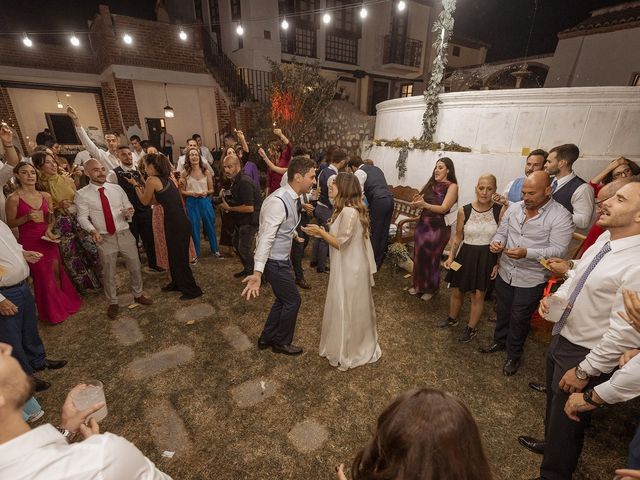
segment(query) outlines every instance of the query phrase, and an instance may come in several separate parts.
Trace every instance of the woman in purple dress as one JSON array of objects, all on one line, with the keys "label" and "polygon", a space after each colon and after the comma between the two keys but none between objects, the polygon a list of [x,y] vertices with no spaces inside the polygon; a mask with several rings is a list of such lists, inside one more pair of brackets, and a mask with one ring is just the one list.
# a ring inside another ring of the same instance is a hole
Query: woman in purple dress
[{"label": "woman in purple dress", "polygon": [[440,260],[443,252],[450,239],[451,229],[445,222],[445,216],[457,202],[458,194],[458,188],[454,165],[451,159],[446,156],[438,160],[430,179],[413,201],[411,206],[422,209],[421,217],[416,226],[414,239],[415,245],[413,277],[413,287],[408,290],[411,295],[420,295],[423,300],[428,301],[438,291],[440,283]]}]

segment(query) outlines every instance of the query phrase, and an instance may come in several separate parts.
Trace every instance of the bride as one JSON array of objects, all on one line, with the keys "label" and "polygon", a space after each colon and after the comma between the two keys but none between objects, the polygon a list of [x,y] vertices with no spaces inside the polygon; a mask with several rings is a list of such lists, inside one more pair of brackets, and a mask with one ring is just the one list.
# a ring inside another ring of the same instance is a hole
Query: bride
[{"label": "bride", "polygon": [[376,361],[381,357],[381,351],[377,339],[375,310],[371,291],[376,266],[369,237],[369,219],[367,210],[362,200],[362,193],[359,181],[355,175],[348,173],[339,173],[331,185],[329,195],[333,199],[334,209],[329,232],[314,224],[302,227],[305,233],[325,240],[330,246],[330,275],[324,312],[319,354],[328,359],[331,365],[342,371]]}]

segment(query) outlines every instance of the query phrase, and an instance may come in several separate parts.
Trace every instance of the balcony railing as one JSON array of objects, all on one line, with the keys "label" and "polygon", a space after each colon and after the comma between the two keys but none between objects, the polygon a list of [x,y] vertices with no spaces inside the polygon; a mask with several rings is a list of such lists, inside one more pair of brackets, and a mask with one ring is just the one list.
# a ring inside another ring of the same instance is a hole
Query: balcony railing
[{"label": "balcony railing", "polygon": [[393,64],[416,68],[420,67],[421,63],[423,43],[422,41],[402,36],[385,35],[383,49],[383,64]]}]

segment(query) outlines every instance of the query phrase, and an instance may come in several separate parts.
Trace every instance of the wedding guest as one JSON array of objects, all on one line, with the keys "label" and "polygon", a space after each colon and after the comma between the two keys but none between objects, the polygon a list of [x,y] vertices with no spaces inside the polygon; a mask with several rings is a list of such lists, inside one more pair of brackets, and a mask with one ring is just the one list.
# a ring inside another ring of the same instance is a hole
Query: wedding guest
[{"label": "wedding guest", "polygon": [[39,183],[43,190],[52,197],[55,218],[53,232],[60,237],[60,253],[66,272],[70,277],[79,293],[89,289],[96,289],[101,286],[100,279],[101,266],[97,247],[90,237],[80,226],[77,219],[74,201],[76,193],[75,183],[71,176],[59,173],[58,167],[51,155],[46,150],[32,154],[32,162],[38,171]]},{"label": "wedding guest", "polygon": [[13,133],[6,123],[2,123],[0,126],[0,140],[2,143],[4,152],[3,159],[5,161],[0,161],[0,221],[6,221],[5,200],[4,187],[14,176],[13,171],[14,167],[20,162],[20,156],[13,142]]},{"label": "wedding guest", "polygon": [[241,295],[248,300],[259,295],[263,272],[266,280],[270,283],[276,298],[268,317],[258,343],[258,349],[264,349],[271,347],[273,352],[289,355],[298,355],[303,353],[303,349],[292,344],[297,316],[301,303],[300,295],[296,287],[290,260],[291,245],[300,219],[298,204],[302,193],[308,193],[315,183],[315,162],[305,157],[296,157],[290,163],[288,169],[289,182],[287,186],[279,189],[264,200],[261,210],[257,245],[254,257],[254,273],[243,280],[246,285]]},{"label": "wedding guest", "polygon": [[450,238],[451,228],[445,220],[445,216],[457,202],[458,196],[458,188],[454,165],[451,159],[447,157],[442,157],[437,161],[431,177],[411,204],[415,208],[422,208],[421,216],[415,228],[415,247],[413,277],[413,285],[409,290],[410,295],[420,295],[423,300],[430,300],[439,289],[440,283],[440,258]]},{"label": "wedding guest", "polygon": [[53,324],[61,323],[80,309],[82,300],[75,290],[63,267],[57,242],[59,237],[53,233],[54,216],[53,212],[53,201],[50,195],[36,190],[37,170],[31,165],[21,161],[14,169],[15,177],[18,187],[6,201],[7,224],[12,228],[19,228],[19,241],[25,249],[42,254],[42,258],[36,263],[30,265],[31,275],[33,279],[38,315],[41,320]]},{"label": "wedding guest", "polygon": [[548,154],[544,149],[535,149],[529,153],[526,159],[525,166],[525,175],[509,182],[506,186],[502,195],[496,194],[493,200],[506,206],[510,203],[518,202],[522,200],[522,186],[526,178],[535,171],[539,171],[543,170]]},{"label": "wedding guest", "polygon": [[575,225],[577,229],[588,229],[593,221],[594,207],[594,193],[592,188],[582,179],[575,174],[572,169],[573,165],[579,156],[579,148],[573,144],[563,144],[550,149],[545,165],[545,171],[554,178],[551,184],[552,194],[554,200],[564,206],[571,214]]},{"label": "wedding guest", "polygon": [[495,254],[500,254],[498,275],[496,279],[495,289],[497,298],[497,319],[492,345],[480,349],[480,353],[492,353],[507,350],[507,358],[503,366],[503,375],[508,376],[514,375],[519,369],[526,339],[530,328],[531,317],[542,295],[548,275],[546,270],[538,260],[553,257],[563,257],[567,250],[575,228],[569,211],[551,197],[550,179],[546,172],[538,171],[529,175],[523,184],[522,190],[523,198],[522,202],[512,203],[504,214],[497,231],[490,245],[490,251]]},{"label": "wedding guest", "polygon": [[136,242],[129,229],[128,219],[132,217],[134,210],[126,194],[119,185],[113,184],[106,181],[107,173],[106,167],[94,158],[85,163],[85,171],[90,179],[90,184],[78,191],[75,200],[78,211],[78,220],[83,229],[90,233],[93,240],[97,245],[102,263],[102,281],[105,294],[109,303],[107,310],[108,317],[112,319],[117,317],[119,309],[116,285],[116,263],[118,254],[122,254],[131,278],[133,296],[135,302],[144,305],[150,305],[154,302],[144,295],[140,261]]},{"label": "wedding guest", "polygon": [[[493,475],[485,454],[479,430],[469,410],[462,402],[446,392],[426,388],[402,393],[380,414],[373,436],[362,450],[356,455],[352,468],[352,480],[389,479],[415,480],[436,479],[492,480]],[[338,467],[337,480],[347,480],[343,464]]]},{"label": "wedding guest", "polygon": [[260,174],[257,166],[251,159],[249,155],[249,150],[243,131],[237,131],[236,133],[240,142],[240,146],[235,146],[235,152],[242,163],[242,173],[250,178],[260,191]]},{"label": "wedding guest", "polygon": [[207,147],[203,145],[202,137],[196,133],[192,135],[192,139],[196,141],[200,154],[203,160],[210,165],[214,164],[213,163],[213,157],[210,151]]},{"label": "wedding guest", "polygon": [[223,256],[219,253],[215,228],[215,212],[209,196],[213,193],[213,175],[205,168],[205,163],[200,155],[200,151],[196,148],[190,148],[185,152],[188,159],[179,181],[180,192],[186,200],[186,206],[187,214],[191,224],[191,234],[195,246],[197,258],[201,256],[200,239],[201,225],[203,225],[208,238],[212,254],[219,258]]},{"label": "wedding guest", "polygon": [[[470,342],[477,334],[477,326],[483,311],[486,291],[497,275],[497,254],[490,252],[489,247],[498,227],[502,205],[493,202],[492,198],[497,188],[496,177],[491,174],[485,174],[479,177],[475,190],[477,200],[458,209],[455,236],[451,245],[449,256],[443,266],[449,270],[445,280],[450,283],[452,290],[449,312],[449,317],[438,324],[440,328],[456,326],[464,298],[465,293],[470,292],[470,314],[468,323],[458,338],[459,342]],[[456,269],[451,267],[454,261],[459,265]]]},{"label": "wedding guest", "polygon": [[108,151],[106,152],[97,147],[90,138],[82,126],[76,111],[70,105],[67,109],[67,113],[74,123],[76,134],[81,143],[90,154],[92,158],[97,160],[104,165],[106,170],[109,171],[121,164],[118,157],[119,135],[116,131],[107,131],[104,136],[105,141],[107,145]]},{"label": "wedding guest", "polygon": [[[48,423],[32,429],[22,417],[21,408],[32,394],[33,383],[20,369],[18,364],[11,356],[11,346],[0,342],[0,397],[4,400],[0,405],[0,477],[15,480],[35,480],[97,478],[108,480],[124,479],[171,480],[169,476],[163,473],[132,444],[121,437],[108,433],[100,434],[98,424],[91,415],[104,406],[103,402],[94,404],[83,410],[77,410],[72,399],[84,386],[78,385],[68,393],[61,412],[61,424],[57,428]],[[78,443],[70,443],[82,436],[84,441]]]},{"label": "wedding guest", "polygon": [[[292,157],[292,146],[288,139],[283,133],[281,129],[277,128],[272,131],[279,138],[270,142],[268,148],[268,155],[275,166],[282,168],[287,168]],[[280,188],[280,183],[282,174],[270,169],[267,174],[267,187],[266,194],[267,196]]]},{"label": "wedding guest", "polygon": [[135,165],[137,165],[139,161],[146,153],[143,148],[141,138],[137,135],[132,135],[129,139],[130,149],[132,157],[133,163]]},{"label": "wedding guest", "polygon": [[370,223],[368,213],[362,199],[362,192],[358,178],[350,173],[342,172],[337,175],[330,188],[330,194],[333,201],[334,209],[330,222],[329,232],[315,223],[301,228],[308,234],[317,238],[322,238],[330,245],[330,274],[324,310],[319,351],[320,356],[327,358],[331,365],[343,371],[377,361],[382,353],[377,340],[376,315],[371,288],[373,284],[373,275],[376,271],[375,260],[369,236]]},{"label": "wedding guest", "polygon": [[0,341],[12,346],[12,353],[26,374],[33,379],[36,391],[42,391],[50,388],[50,383],[34,376],[35,371],[40,371],[46,369],[58,369],[66,366],[67,360],[53,360],[46,357],[44,345],[39,335],[38,330],[35,302],[27,282],[30,270],[29,265],[34,264],[41,260],[42,255],[38,252],[24,250],[22,246],[18,244],[11,230],[4,222],[0,221],[0,267],[4,273],[0,277]]},{"label": "wedding guest", "polygon": [[[187,145],[184,151],[184,154],[179,157],[176,168],[176,172],[183,173],[187,164],[189,163],[187,153],[190,149],[195,149],[199,152],[201,151],[198,147],[197,141],[191,138],[186,141]],[[210,172],[213,177],[215,177],[214,171],[211,165],[207,162],[203,162],[205,169]]]},{"label": "wedding guest", "polygon": [[144,157],[146,172],[148,176],[144,186],[140,185],[135,189],[141,202],[146,205],[151,204],[154,200],[163,207],[164,215],[164,228],[168,253],[169,267],[171,278],[170,283],[163,287],[162,291],[178,291],[182,293],[180,300],[190,300],[200,296],[204,293],[196,283],[189,265],[189,242],[191,238],[191,225],[182,205],[180,193],[171,179],[172,173],[172,167],[167,157],[162,154],[148,154]]},{"label": "wedding guest", "polygon": [[161,152],[169,159],[172,164],[174,164],[173,154],[173,150],[175,143],[173,136],[167,132],[166,126],[161,126],[160,144]]}]

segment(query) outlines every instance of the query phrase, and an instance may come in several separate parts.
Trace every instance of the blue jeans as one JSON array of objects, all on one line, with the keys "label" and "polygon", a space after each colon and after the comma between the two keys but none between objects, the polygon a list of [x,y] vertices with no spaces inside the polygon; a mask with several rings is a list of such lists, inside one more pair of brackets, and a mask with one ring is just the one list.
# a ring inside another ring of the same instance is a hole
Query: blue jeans
[{"label": "blue jeans", "polygon": [[23,407],[22,412],[23,419],[26,421],[33,415],[41,411],[42,409],[40,405],[33,395],[25,404]]},{"label": "blue jeans", "polygon": [[201,223],[204,224],[204,228],[210,244],[212,254],[218,251],[218,247],[215,226],[215,213],[211,201],[208,197],[186,197],[186,207],[187,215],[191,223],[192,235],[196,251],[196,255],[200,257],[200,229]]},{"label": "blue jeans", "polygon": [[0,293],[18,307],[18,312],[11,316],[0,316],[0,342],[10,344],[13,349],[12,354],[20,364],[27,375],[32,375],[35,368],[43,366],[45,362],[45,349],[38,332],[35,301],[25,281],[13,287],[0,289]]}]

